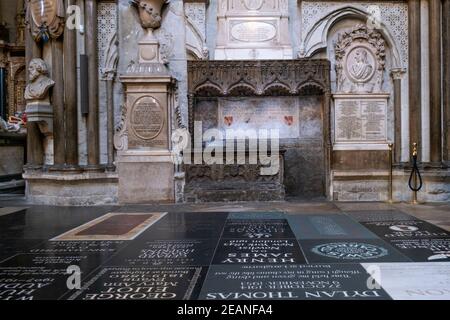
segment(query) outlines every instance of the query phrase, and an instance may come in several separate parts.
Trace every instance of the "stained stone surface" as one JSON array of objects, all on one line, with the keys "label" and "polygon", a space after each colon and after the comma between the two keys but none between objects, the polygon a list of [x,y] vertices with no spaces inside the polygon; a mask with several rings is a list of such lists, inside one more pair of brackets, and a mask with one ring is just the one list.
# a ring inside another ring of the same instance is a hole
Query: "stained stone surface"
[{"label": "stained stone surface", "polygon": [[[241,204],[230,207],[230,212],[207,212],[220,210],[218,206],[139,206],[80,208],[31,207],[10,215],[0,216],[0,300],[54,300],[58,299],[95,300],[149,300],[194,299],[217,300],[271,299],[304,300],[332,299],[349,300],[396,299],[450,299],[450,240],[449,233],[435,225],[399,210],[381,210],[375,205],[373,210],[342,212],[329,204],[281,203],[273,204]],[[137,212],[145,213],[166,212],[168,213],[135,237],[125,240],[94,240],[99,235],[104,234],[104,227],[88,230],[92,239],[57,241],[51,239],[106,217],[113,212],[123,214]],[[79,268],[81,290],[68,286],[77,274],[69,272],[68,267]],[[438,219],[446,221],[441,214]]]}]

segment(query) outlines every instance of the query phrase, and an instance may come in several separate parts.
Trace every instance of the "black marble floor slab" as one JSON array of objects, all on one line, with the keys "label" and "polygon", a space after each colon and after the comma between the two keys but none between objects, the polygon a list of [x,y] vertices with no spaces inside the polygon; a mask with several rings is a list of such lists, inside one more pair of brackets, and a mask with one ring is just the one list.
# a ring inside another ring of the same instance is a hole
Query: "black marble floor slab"
[{"label": "black marble floor slab", "polygon": [[365,227],[384,239],[413,239],[441,237],[441,238],[450,237],[450,233],[445,230],[424,221],[418,220],[412,220],[408,221],[389,221],[367,222],[361,222]]},{"label": "black marble floor slab", "polygon": [[222,238],[231,239],[291,239],[295,237],[286,219],[270,219],[264,220],[242,219],[235,219],[237,220],[228,219],[223,230]]},{"label": "black marble floor slab", "polygon": [[356,220],[356,221],[361,222],[384,221],[395,221],[416,220],[420,220],[415,217],[400,211],[394,210],[375,210],[371,211],[368,210],[364,211],[349,211],[345,213]]},{"label": "black marble floor slab", "polygon": [[218,246],[214,257],[213,264],[222,264],[226,265],[235,264],[252,264],[256,265],[283,264],[301,264],[306,262],[306,261],[296,240],[297,239],[222,239]]},{"label": "black marble floor slab", "polygon": [[211,266],[198,299],[205,300],[319,300],[324,299],[357,300],[390,299],[389,295],[375,282],[373,288],[368,288],[367,283],[369,276],[365,270],[358,264],[311,264],[307,265],[277,265]]},{"label": "black marble floor slab", "polygon": [[392,246],[409,258],[413,261],[418,262],[435,262],[450,261],[450,238],[422,238],[418,239],[393,239],[389,241]]},{"label": "black marble floor slab", "polygon": [[378,239],[348,239],[344,240],[338,239],[329,239],[325,240],[299,240],[302,249],[309,263],[351,263],[374,262],[409,262],[411,260],[396,250],[386,242]]},{"label": "black marble floor slab", "polygon": [[79,290],[66,298],[72,300],[183,300],[196,299],[198,295],[200,288],[208,268],[200,267],[189,267],[172,267],[150,268],[112,267],[104,268],[96,274]]}]

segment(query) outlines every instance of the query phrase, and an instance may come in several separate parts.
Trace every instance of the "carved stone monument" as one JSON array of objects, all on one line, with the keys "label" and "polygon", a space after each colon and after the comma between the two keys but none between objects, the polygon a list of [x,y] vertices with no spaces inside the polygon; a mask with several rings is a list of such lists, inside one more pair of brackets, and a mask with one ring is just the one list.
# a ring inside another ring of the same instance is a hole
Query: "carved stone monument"
[{"label": "carved stone monument", "polygon": [[26,110],[28,122],[37,122],[42,133],[47,136],[51,135],[53,131],[53,109],[50,100],[49,90],[56,84],[53,80],[48,77],[48,69],[46,63],[41,59],[37,58],[32,60],[29,65],[29,83],[26,87],[24,96],[27,102]]},{"label": "carved stone monument", "polygon": [[118,151],[119,193],[119,203],[133,203],[159,201],[173,202],[175,198],[174,191],[174,166],[172,159],[170,140],[172,100],[170,96],[174,82],[162,60],[159,48],[159,42],[153,34],[153,30],[161,26],[161,13],[165,0],[136,0],[131,3],[137,8],[141,25],[145,31],[145,35],[138,45],[138,63],[131,63],[125,73],[120,77],[125,89],[126,102],[123,108],[122,120],[114,138],[115,146]]},{"label": "carved stone monument", "polygon": [[339,34],[335,47],[336,61],[336,94],[334,94],[334,104],[335,114],[334,118],[335,130],[335,144],[339,146],[355,147],[359,144],[369,148],[375,144],[387,146],[387,110],[389,94],[383,91],[386,52],[384,39],[379,32],[369,28],[365,25],[358,25],[350,31]]},{"label": "carved stone monument", "polygon": [[246,60],[253,59],[292,59],[293,54],[291,45],[289,29],[289,17],[288,0],[220,0],[218,6],[218,31],[217,44],[215,52],[215,59],[220,60],[228,60],[241,59]]}]

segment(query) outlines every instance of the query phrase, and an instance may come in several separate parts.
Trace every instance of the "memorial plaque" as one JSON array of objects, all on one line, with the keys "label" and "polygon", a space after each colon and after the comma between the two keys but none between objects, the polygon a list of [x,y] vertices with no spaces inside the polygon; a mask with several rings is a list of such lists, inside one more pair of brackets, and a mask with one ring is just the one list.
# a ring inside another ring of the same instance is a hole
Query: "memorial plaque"
[{"label": "memorial plaque", "polygon": [[117,252],[128,244],[128,242],[122,241],[47,241],[29,250],[28,249],[28,253],[43,254],[97,254],[102,255],[106,257],[111,256]]},{"label": "memorial plaque", "polygon": [[129,124],[130,129],[129,142],[129,147],[133,148],[136,147],[165,147],[167,144],[167,133],[163,134],[164,128],[166,128],[166,114],[160,103],[154,98],[150,96],[142,96],[134,104],[131,110]]},{"label": "memorial plaque", "polygon": [[129,246],[116,255],[112,260],[107,262],[107,266],[129,266],[148,267],[171,266],[209,266],[213,256],[217,241],[205,240],[155,240],[151,241],[143,241]]},{"label": "memorial plaque", "polygon": [[299,240],[300,245],[309,263],[337,263],[360,262],[372,261],[381,262],[409,262],[410,260],[392,247],[387,243],[381,240],[372,239],[344,240],[333,240]]},{"label": "memorial plaque", "polygon": [[38,267],[0,267],[0,300],[58,300],[64,293],[68,291],[67,284],[67,277],[66,268],[56,268],[52,267],[48,268]]},{"label": "memorial plaque", "polygon": [[93,271],[104,261],[100,255],[76,254],[71,255],[37,254],[18,254],[0,263],[0,300],[57,300],[70,290],[67,285],[67,280],[71,274],[66,273],[69,266],[76,266],[80,268],[81,276],[80,280],[82,285],[89,274]]},{"label": "memorial plaque", "polygon": [[27,252],[32,248],[40,244],[43,240],[31,239],[0,239],[0,262],[3,260],[8,258],[19,253],[23,253]]},{"label": "memorial plaque", "polygon": [[379,211],[351,211],[347,212],[348,215],[359,222],[394,221],[400,221],[419,220],[415,217],[399,211],[389,210],[381,210]]},{"label": "memorial plaque", "polygon": [[287,218],[292,229],[297,239],[376,239],[377,236],[352,219],[345,215],[339,214],[331,214],[327,215],[292,215]]},{"label": "memorial plaque", "polygon": [[298,138],[300,130],[299,123],[299,102],[297,97],[246,97],[244,98],[219,98],[219,128],[224,131],[227,130],[255,130],[256,135],[260,129],[270,130],[271,129],[279,130],[279,138]]},{"label": "memorial plaque", "polygon": [[[380,275],[383,289],[395,300],[450,300],[450,263],[438,262],[436,263],[408,263],[407,265],[400,263],[385,263],[377,264],[381,271]],[[371,264],[363,264],[363,267],[368,268]]]},{"label": "memorial plaque", "polygon": [[276,264],[300,264],[306,262],[296,240],[294,239],[227,239],[221,241],[218,246],[214,257],[213,264],[259,264],[263,265]]},{"label": "memorial plaque", "polygon": [[112,212],[67,232],[51,240],[54,241],[69,241],[82,240],[87,241],[110,240],[132,240],[160,219],[166,215],[166,213],[155,212],[151,213],[128,213]]},{"label": "memorial plaque", "polygon": [[230,38],[232,41],[253,43],[264,42],[268,42],[274,39],[276,40],[277,32],[277,20],[272,20],[256,21],[234,20],[230,25]]},{"label": "memorial plaque", "polygon": [[384,99],[335,99],[335,114],[336,142],[387,142],[387,101]]},{"label": "memorial plaque", "polygon": [[255,265],[211,266],[200,294],[200,299],[205,300],[320,300],[336,299],[343,300],[357,300],[390,299],[389,295],[382,289],[374,288],[369,290],[367,283],[369,277],[365,270],[358,264],[313,264],[311,265]]},{"label": "memorial plaque", "polygon": [[233,212],[229,214],[228,219],[233,220],[237,220],[241,219],[246,220],[272,220],[270,219],[280,220],[285,219],[285,217],[284,213],[280,212]]},{"label": "memorial plaque", "polygon": [[69,300],[183,300],[196,299],[199,290],[207,270],[201,267],[173,267],[151,268],[111,267],[101,269],[99,273],[92,277],[86,285],[79,291],[69,297]]},{"label": "memorial plaque", "polygon": [[393,239],[389,241],[391,245],[408,257],[413,261],[420,262],[431,262],[450,261],[450,238],[425,238],[423,239]]},{"label": "memorial plaque", "polygon": [[363,222],[362,224],[376,234],[386,240],[393,239],[406,239],[404,238],[412,239],[425,238],[446,237],[450,237],[450,233],[438,227],[424,221],[418,220],[414,220],[410,221],[402,221],[400,222],[396,221],[374,222]]},{"label": "memorial plaque", "polygon": [[238,219],[236,220],[228,220],[225,225],[222,237],[228,239],[296,239],[290,228],[286,220],[248,220]]}]

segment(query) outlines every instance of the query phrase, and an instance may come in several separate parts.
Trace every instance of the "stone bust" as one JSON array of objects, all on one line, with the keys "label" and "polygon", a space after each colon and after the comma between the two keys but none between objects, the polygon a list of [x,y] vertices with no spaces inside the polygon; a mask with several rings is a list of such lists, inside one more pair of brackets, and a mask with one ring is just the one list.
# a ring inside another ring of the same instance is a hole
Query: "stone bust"
[{"label": "stone bust", "polygon": [[49,90],[54,86],[55,82],[48,77],[48,69],[46,63],[41,59],[36,58],[36,59],[31,60],[28,70],[29,72],[29,83],[25,90],[25,96],[24,96],[26,100],[48,100],[49,94]]}]

